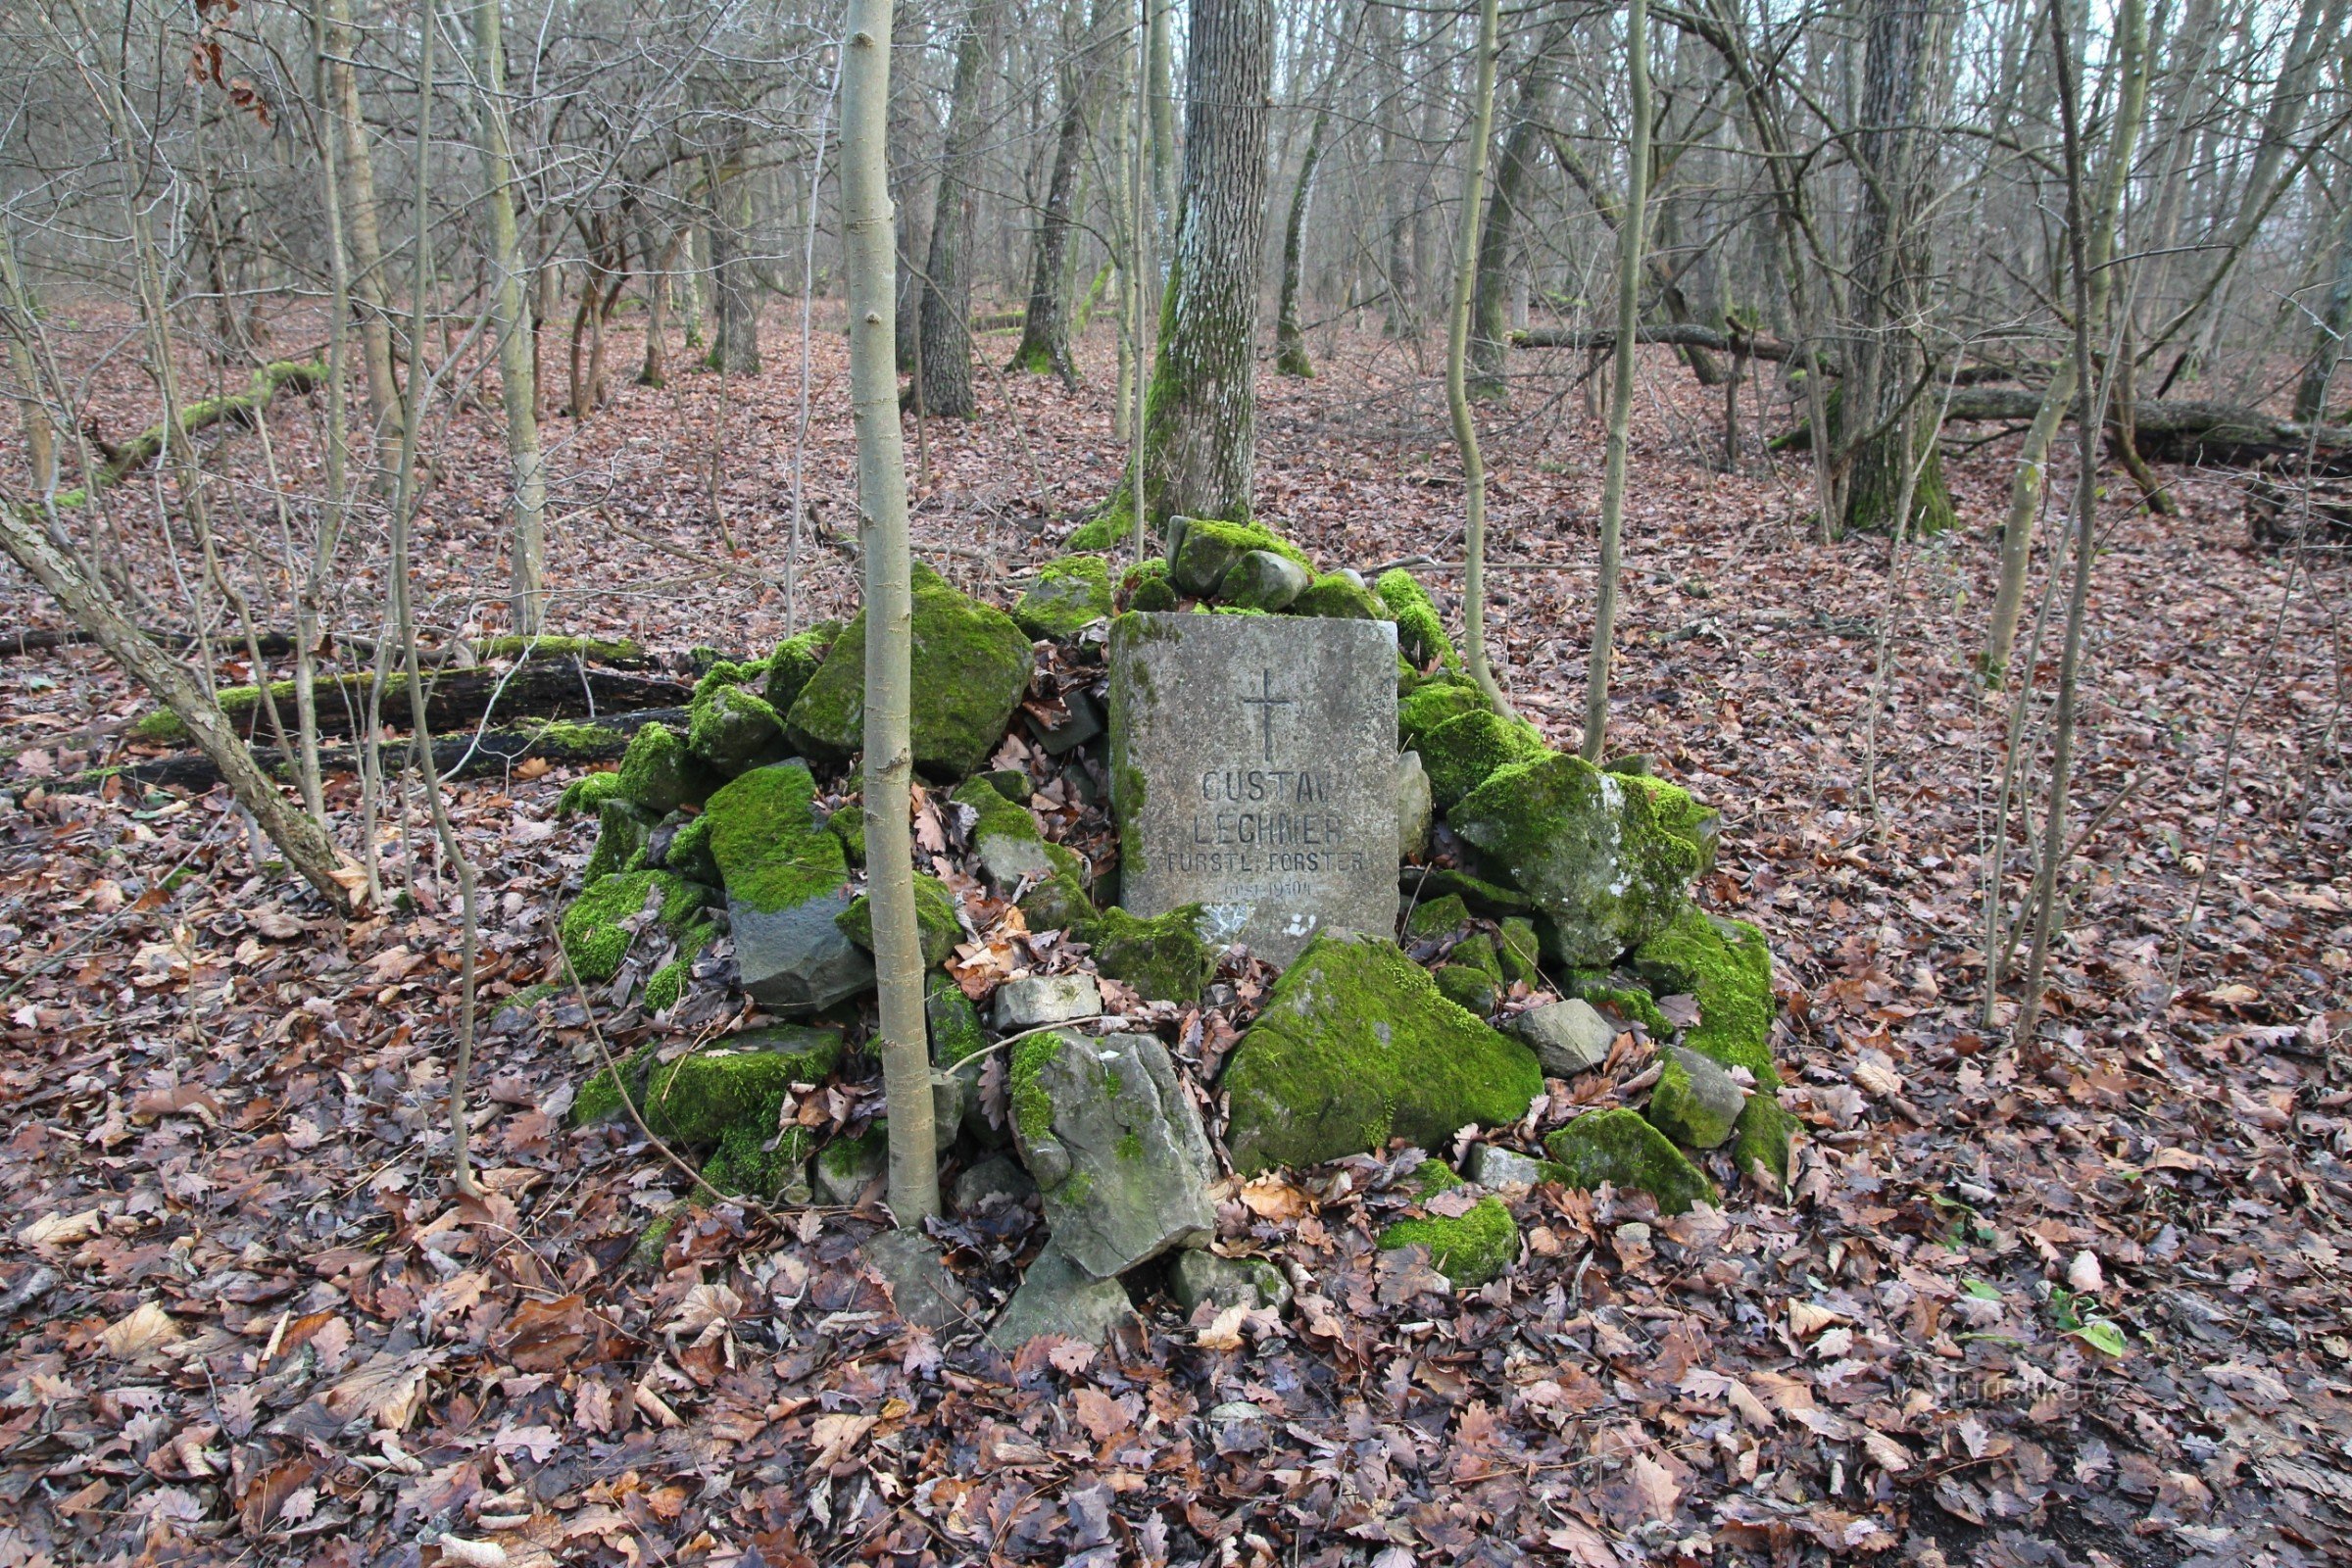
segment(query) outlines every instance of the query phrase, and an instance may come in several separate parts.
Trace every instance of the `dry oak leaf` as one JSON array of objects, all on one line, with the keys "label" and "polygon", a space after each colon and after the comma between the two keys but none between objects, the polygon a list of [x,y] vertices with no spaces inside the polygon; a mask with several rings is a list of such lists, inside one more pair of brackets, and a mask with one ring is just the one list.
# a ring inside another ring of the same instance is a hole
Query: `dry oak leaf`
[{"label": "dry oak leaf", "polygon": [[332,1385],[323,1396],[329,1412],[346,1419],[370,1418],[385,1432],[403,1431],[420,1404],[428,1373],[440,1354],[429,1349],[404,1352],[379,1351]]},{"label": "dry oak leaf", "polygon": [[1788,1304],[1788,1318],[1791,1331],[1799,1339],[1808,1339],[1841,1320],[1842,1315],[1829,1308],[1805,1301],[1791,1299]]},{"label": "dry oak leaf", "polygon": [[1262,1220],[1281,1221],[1298,1219],[1310,1211],[1312,1202],[1304,1191],[1278,1177],[1263,1177],[1244,1185],[1239,1194],[1242,1202]]},{"label": "dry oak leaf", "polygon": [[528,1372],[555,1372],[572,1364],[589,1342],[589,1323],[583,1295],[572,1294],[547,1301],[524,1300],[511,1319],[510,1333],[500,1351],[520,1370]]},{"label": "dry oak leaf", "polygon": [[812,1424],[808,1442],[817,1454],[811,1461],[811,1470],[827,1470],[855,1444],[876,1425],[876,1416],[842,1413],[834,1413],[817,1417]]},{"label": "dry oak leaf", "polygon": [[119,1359],[134,1359],[183,1338],[183,1332],[159,1303],[149,1299],[106,1329],[101,1336],[101,1343],[109,1354]]},{"label": "dry oak leaf", "polygon": [[66,1246],[89,1239],[102,1229],[105,1215],[97,1207],[71,1214],[53,1214],[42,1216],[18,1231],[15,1238],[20,1245],[27,1247]]}]

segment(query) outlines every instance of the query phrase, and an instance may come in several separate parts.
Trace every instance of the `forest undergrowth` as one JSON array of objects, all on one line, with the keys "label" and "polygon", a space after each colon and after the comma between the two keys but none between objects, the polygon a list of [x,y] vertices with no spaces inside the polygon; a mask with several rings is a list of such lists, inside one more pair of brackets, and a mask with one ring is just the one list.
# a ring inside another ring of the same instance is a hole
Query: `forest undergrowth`
[{"label": "forest undergrowth", "polygon": [[[388,880],[415,903],[344,924],[269,858],[225,799],[58,781],[139,754],[128,725],[150,703],[88,647],[0,660],[0,1562],[775,1563],[847,1560],[1152,1563],[1887,1561],[2048,1565],[2317,1564],[2352,1550],[2352,786],[2343,770],[2345,565],[2247,548],[2238,473],[2163,469],[2183,514],[2151,516],[2120,472],[2106,490],[2052,1014],[2065,1034],[2048,1064],[2025,1064],[1982,1019],[1984,861],[2009,707],[1976,677],[2012,444],[1953,457],[1959,528],[1926,543],[1816,538],[1802,455],[1715,471],[1721,401],[1653,350],[1637,414],[1612,739],[1726,814],[1721,862],[1700,896],[1767,932],[1786,1007],[1773,1044],[1804,1130],[1788,1203],[1745,1190],[1684,1217],[1556,1189],[1522,1212],[1529,1255],[1506,1279],[1457,1296],[1409,1253],[1381,1253],[1346,1181],[1228,1186],[1221,1227],[1293,1263],[1299,1309],[1208,1332],[1163,1308],[1143,1338],[1102,1349],[1042,1342],[1009,1362],[972,1335],[905,1326],[855,1255],[875,1212],[701,1210],[650,1256],[637,1237],[688,1185],[628,1128],[567,1129],[570,1093],[603,1056],[651,1037],[641,1014],[491,1032],[476,1076],[481,1200],[450,1195],[446,1102],[458,942],[420,804],[383,842]],[[550,419],[552,626],[742,654],[855,603],[853,456],[838,333],[819,327],[797,604],[786,599],[799,357],[773,323],[764,375],[623,385],[591,420]],[[1260,382],[1260,512],[1331,566],[1460,559],[1462,495],[1434,360],[1352,335],[1322,346],[1320,379]],[[1567,366],[1520,354],[1514,404],[1486,414],[1495,662],[1515,706],[1572,750],[1581,720],[1602,446]],[[981,374],[978,420],[909,422],[915,554],[999,604],[1117,477],[1108,338],[1095,334],[1078,398],[1043,376]],[[484,1009],[549,976],[554,924],[594,834],[553,808],[572,770],[536,763],[453,787],[453,811],[485,892]],[[481,407],[455,415],[418,522],[418,618],[440,635],[499,629],[504,450]],[[255,431],[228,430],[205,446],[220,504],[266,518],[271,484]],[[181,604],[169,538],[124,524],[123,555],[156,606]],[[1025,1238],[949,1226],[974,1282],[1003,1288]],[[99,422],[123,434],[153,421],[128,368],[100,372]],[[299,489],[317,416],[279,405],[270,458]],[[1187,1050],[1247,1024],[1248,989],[1234,1005],[1173,1020]],[[819,1118],[854,1125],[879,1108],[879,1079],[833,1092]],[[0,609],[12,628],[62,624],[14,571]],[[2003,899],[2024,894],[2029,822],[2014,822]],[[1457,621],[1459,577],[1426,577]],[[1004,965],[1053,960],[1005,939]]]}]

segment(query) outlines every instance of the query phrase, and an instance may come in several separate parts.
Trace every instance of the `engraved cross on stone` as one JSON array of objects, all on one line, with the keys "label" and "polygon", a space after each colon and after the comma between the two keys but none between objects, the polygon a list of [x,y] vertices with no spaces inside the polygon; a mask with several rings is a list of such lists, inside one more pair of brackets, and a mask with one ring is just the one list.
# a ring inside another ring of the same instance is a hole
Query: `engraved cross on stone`
[{"label": "engraved cross on stone", "polygon": [[1261,668],[1261,694],[1257,696],[1244,696],[1241,700],[1245,705],[1257,707],[1260,712],[1263,736],[1264,760],[1269,763],[1274,761],[1271,729],[1274,707],[1292,705],[1296,700],[1272,697],[1270,668]]}]

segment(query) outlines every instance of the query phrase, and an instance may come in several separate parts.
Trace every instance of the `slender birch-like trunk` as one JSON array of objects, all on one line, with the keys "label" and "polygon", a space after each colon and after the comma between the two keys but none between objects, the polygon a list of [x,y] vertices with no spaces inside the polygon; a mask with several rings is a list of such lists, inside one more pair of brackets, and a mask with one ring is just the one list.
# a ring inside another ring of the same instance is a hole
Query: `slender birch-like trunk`
[{"label": "slender birch-like trunk", "polygon": [[1476,425],[1467,391],[1468,344],[1480,235],[1484,220],[1486,172],[1493,131],[1495,66],[1499,18],[1498,0],[1481,0],[1472,120],[1467,148],[1449,314],[1446,383],[1452,429],[1463,464],[1466,494],[1464,598],[1464,658],[1471,676],[1499,709],[1507,705],[1490,665],[1484,622],[1484,574],[1486,480]]},{"label": "slender birch-like trunk", "polygon": [[1298,314],[1298,298],[1301,288],[1303,233],[1315,174],[1322,153],[1332,112],[1327,104],[1319,108],[1312,122],[1290,204],[1285,232],[1276,335],[1277,342],[1276,368],[1280,374],[1310,379],[1314,373]]},{"label": "slender birch-like trunk", "polygon": [[330,82],[321,95],[338,140],[336,172],[348,198],[344,201],[352,296],[358,306],[368,391],[370,424],[378,444],[377,464],[401,417],[401,391],[394,372],[388,294],[385,286],[377,201],[366,123],[354,62],[356,39],[349,0],[325,0],[324,17],[326,35],[322,50]]},{"label": "slender birch-like trunk", "polygon": [[543,629],[546,596],[544,581],[545,477],[538,426],[535,340],[513,189],[514,178],[508,112],[500,0],[475,0],[474,19],[479,136],[489,220],[488,258],[508,447],[513,482],[510,614],[514,631],[530,636]]},{"label": "slender birch-like trunk", "polygon": [[923,966],[916,924],[909,821],[911,581],[902,430],[895,367],[896,258],[886,152],[893,0],[852,0],[843,73],[842,190],[853,406],[858,444],[866,609],[863,796],[880,1015],[879,1030],[890,1129],[888,1192],[899,1224],[913,1227],[940,1209],[931,1081],[923,1003]]},{"label": "slender birch-like trunk", "polygon": [[1626,199],[1618,231],[1619,245],[1616,344],[1607,430],[1594,624],[1590,652],[1582,756],[1595,765],[1602,760],[1606,739],[1614,626],[1620,583],[1624,502],[1637,352],[1641,281],[1646,223],[1650,99],[1645,29],[1647,0],[1632,0],[1627,13],[1627,66],[1630,93],[1630,136]]}]

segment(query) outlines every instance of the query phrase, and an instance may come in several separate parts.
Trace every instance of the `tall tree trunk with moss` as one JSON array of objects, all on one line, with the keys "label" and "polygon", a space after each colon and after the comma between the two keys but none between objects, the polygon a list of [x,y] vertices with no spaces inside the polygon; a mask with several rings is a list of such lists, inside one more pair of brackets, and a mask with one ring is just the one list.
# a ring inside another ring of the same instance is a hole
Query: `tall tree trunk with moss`
[{"label": "tall tree trunk with moss", "polygon": [[1100,84],[1104,78],[1105,21],[1111,13],[1106,0],[1094,0],[1084,38],[1059,74],[1060,110],[1055,145],[1033,261],[1032,278],[1022,336],[1007,368],[1057,376],[1074,392],[1079,381],[1071,355],[1067,282],[1074,199],[1087,130],[1100,99]]},{"label": "tall tree trunk with moss", "polygon": [[854,417],[858,443],[866,609],[863,803],[880,1011],[879,1030],[890,1128],[888,1196],[897,1221],[910,1228],[940,1210],[932,1096],[909,832],[911,586],[902,430],[895,367],[895,234],[886,163],[892,0],[852,0],[842,79],[843,138],[841,177]]},{"label": "tall tree trunk with moss", "polygon": [[1254,353],[1264,212],[1273,28],[1270,0],[1191,0],[1183,176],[1174,249],[1162,301],[1157,350],[1146,405],[1144,507],[1155,527],[1174,514],[1241,520],[1251,514],[1254,461]]},{"label": "tall tree trunk with moss", "polygon": [[488,263],[513,491],[512,506],[510,616],[515,633],[537,634],[545,618],[545,476],[539,436],[532,320],[513,190],[514,177],[507,105],[501,0],[476,0],[474,19],[478,129],[489,219]]},{"label": "tall tree trunk with moss", "polygon": [[1328,104],[1318,109],[1310,128],[1289,209],[1285,232],[1276,337],[1276,368],[1280,374],[1311,379],[1314,372],[1298,315],[1302,268],[1303,232],[1311,199],[1313,180],[1320,161],[1331,115]]},{"label": "tall tree trunk with moss", "polygon": [[1541,35],[1518,85],[1510,125],[1501,147],[1478,248],[1470,339],[1470,395],[1481,400],[1508,395],[1505,373],[1509,328],[1509,284],[1516,246],[1518,219],[1546,130],[1552,87],[1556,79],[1556,56],[1570,34],[1566,10],[1557,10]]},{"label": "tall tree trunk with moss", "polygon": [[1646,0],[1633,0],[1627,11],[1627,71],[1631,108],[1626,191],[1618,230],[1617,325],[1606,443],[1594,624],[1589,659],[1582,756],[1595,765],[1603,759],[1606,742],[1614,628],[1621,574],[1624,499],[1629,459],[1631,410],[1634,399],[1641,286],[1644,266],[1650,150],[1649,86],[1646,33]]},{"label": "tall tree trunk with moss", "polygon": [[724,374],[756,375],[760,372],[759,289],[748,248],[752,209],[752,189],[739,149],[708,161],[706,176],[710,193],[710,244],[714,328],[708,364]]},{"label": "tall tree trunk with moss", "polygon": [[1004,0],[974,0],[958,49],[950,115],[920,297],[921,406],[926,415],[964,418],[977,413],[971,374],[970,292],[972,238],[978,157],[988,125],[995,47]]},{"label": "tall tree trunk with moss", "polygon": [[[1852,336],[1832,422],[1838,433],[1838,461],[1844,470],[1842,526],[1848,529],[1892,529],[1890,510],[1907,487],[1912,495],[1911,526],[1922,538],[1949,527],[1954,517],[1938,459],[1914,445],[1936,441],[1936,422],[1909,416],[1924,388],[1917,324],[1929,264],[1925,217],[1936,159],[1933,125],[1948,22],[1934,0],[1870,0],[1864,17],[1865,58],[1856,156],[1863,172],[1861,218],[1850,269]],[[1915,486],[1907,471],[1925,459]]]},{"label": "tall tree trunk with moss", "polygon": [[[2049,450],[2079,392],[2073,359],[2062,357],[2055,367],[2019,454],[2002,532],[2000,569],[1982,668],[1986,681],[2003,681],[2013,650],[2029,576],[2035,519],[2042,503]],[[2086,241],[2090,271],[2086,286],[2092,310],[2103,317],[2112,291],[2113,254],[2139,127],[2146,110],[2150,60],[2143,0],[2121,0],[2116,20],[2115,48],[2120,93]]]}]

